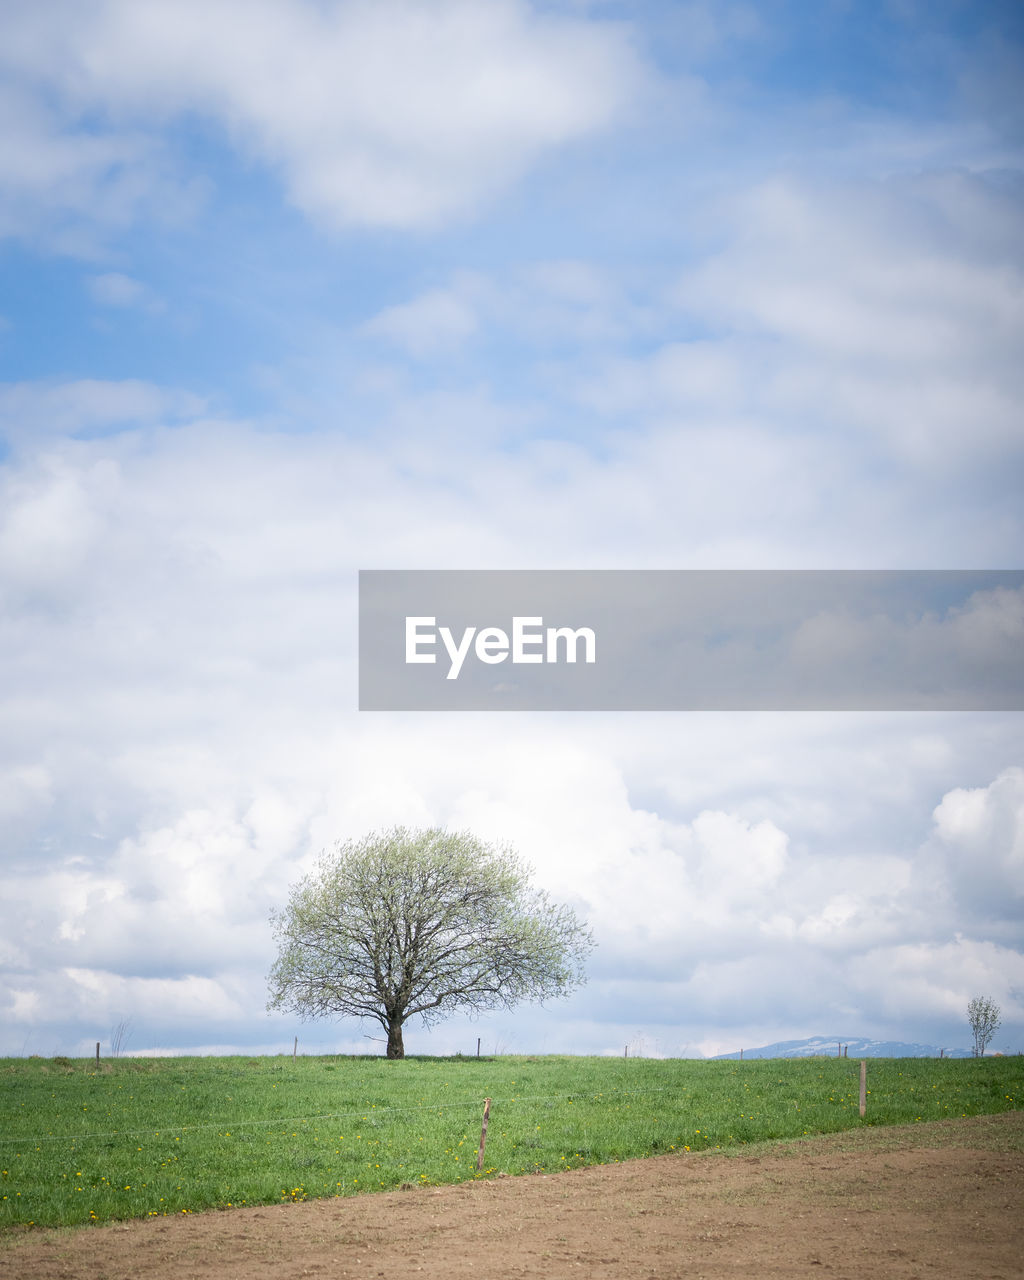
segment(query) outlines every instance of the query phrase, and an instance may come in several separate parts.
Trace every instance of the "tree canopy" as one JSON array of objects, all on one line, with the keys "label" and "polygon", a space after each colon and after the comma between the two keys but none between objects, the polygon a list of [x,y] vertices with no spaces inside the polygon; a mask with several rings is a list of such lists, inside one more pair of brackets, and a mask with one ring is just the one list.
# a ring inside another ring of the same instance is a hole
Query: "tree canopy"
[{"label": "tree canopy", "polygon": [[328,1016],[352,1016],[377,1020],[387,1033],[387,1057],[404,1057],[403,1024],[416,1014],[429,1026],[462,1009],[472,1013],[565,996],[585,982],[583,963],[594,945],[589,930],[567,906],[557,905],[530,883],[530,869],[510,847],[487,845],[471,835],[434,828],[412,832],[399,828],[343,843],[322,855],[316,870],[293,886],[286,908],[271,915],[279,953],[269,975],[269,1008],[291,1011],[306,1019]]}]

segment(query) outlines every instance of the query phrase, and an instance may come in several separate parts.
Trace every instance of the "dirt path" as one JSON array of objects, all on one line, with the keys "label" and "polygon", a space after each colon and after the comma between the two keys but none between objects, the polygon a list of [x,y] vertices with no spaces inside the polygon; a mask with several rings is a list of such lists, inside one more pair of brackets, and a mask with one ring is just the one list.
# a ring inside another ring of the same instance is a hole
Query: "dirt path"
[{"label": "dirt path", "polygon": [[62,1232],[34,1232],[0,1243],[0,1277],[9,1280],[287,1280],[300,1277],[406,1277],[500,1280],[513,1277],[690,1278],[806,1276],[1010,1280],[1024,1278],[1024,1111],[894,1129],[872,1129],[730,1155],[706,1153],[632,1161],[625,1164],[346,1199],[244,1209]]}]

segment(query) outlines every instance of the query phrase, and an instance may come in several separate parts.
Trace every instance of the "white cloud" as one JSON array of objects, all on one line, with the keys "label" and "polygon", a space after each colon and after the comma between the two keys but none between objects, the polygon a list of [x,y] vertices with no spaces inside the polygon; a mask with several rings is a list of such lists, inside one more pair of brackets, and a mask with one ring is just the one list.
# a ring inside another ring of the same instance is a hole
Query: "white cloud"
[{"label": "white cloud", "polygon": [[[465,365],[443,363],[446,355],[479,356],[472,375],[516,373],[518,396],[501,404],[501,438],[512,447],[498,464],[471,471],[464,458],[493,440],[498,405],[476,413],[477,430],[457,440],[462,490],[487,487],[504,523],[529,491],[538,531],[558,548],[570,537],[553,516],[566,509],[548,485],[548,475],[571,477],[576,513],[604,512],[590,523],[592,554],[605,564],[627,563],[617,549],[632,543],[647,564],[751,567],[966,567],[1006,563],[1006,549],[1024,533],[1014,479],[1022,457],[1018,407],[1024,390],[1017,353],[1024,331],[1024,268],[1014,231],[1017,209],[998,183],[967,173],[819,181],[789,177],[696,202],[692,218],[712,242],[674,277],[584,260],[548,260],[501,271],[462,273],[368,321],[367,328],[430,357],[432,377],[464,376]],[[426,444],[426,434],[446,446],[465,395],[409,395],[407,374],[396,357],[380,416],[401,421],[402,445],[412,460],[453,456]],[[509,361],[489,361],[495,351],[515,351]]]},{"label": "white cloud", "polygon": [[[730,212],[736,230],[725,249],[685,273],[677,300],[706,322],[717,320],[735,333],[739,354],[748,350],[769,382],[758,387],[762,403],[883,437],[905,457],[923,465],[948,465],[963,455],[994,457],[1021,446],[1016,413],[1021,387],[1017,350],[1024,330],[1024,277],[1018,249],[1009,237],[1006,224],[1013,215],[1011,202],[985,180],[963,175],[892,178],[886,183],[855,182],[829,189],[778,178],[744,194]],[[990,239],[977,237],[977,219],[991,226]]]},{"label": "white cloud", "polygon": [[944,871],[954,901],[972,923],[979,918],[1007,923],[999,932],[1020,939],[1024,925],[1024,767],[1015,766],[1005,770],[986,787],[957,788],[947,793],[934,811],[935,836],[926,849],[927,865],[932,870],[937,863]]},{"label": "white cloud", "polygon": [[39,452],[47,437],[97,432],[164,421],[176,421],[185,416],[195,416],[202,408],[202,399],[191,393],[161,387],[136,379],[113,381],[83,379],[74,381],[0,383],[0,436],[28,451]]},{"label": "white cloud", "polygon": [[31,589],[38,589],[59,579],[73,578],[87,560],[91,544],[97,532],[96,495],[89,490],[106,487],[104,481],[112,468],[100,464],[91,475],[83,476],[62,466],[55,458],[36,476],[20,485],[5,486],[8,500],[0,528],[0,555],[5,563],[4,578],[16,580]]},{"label": "white cloud", "polygon": [[[470,337],[479,334],[493,341],[511,338],[535,351],[542,351],[550,363],[552,350],[578,351],[596,345],[603,351],[655,331],[659,320],[665,320],[665,308],[642,294],[649,281],[635,280],[581,259],[543,260],[492,273],[459,271],[444,285],[382,310],[358,328],[357,335],[384,339],[407,349],[416,359],[458,352]],[[565,376],[563,367],[553,366],[552,381]]]},{"label": "white cloud", "polygon": [[151,314],[159,314],[165,310],[165,304],[151,289],[142,282],[122,273],[110,272],[91,277],[87,283],[90,292],[95,301],[104,306],[142,311]]},{"label": "white cloud", "polygon": [[[73,111],[102,111],[115,121],[138,113],[155,124],[184,112],[198,112],[215,122],[245,153],[281,170],[290,198],[301,210],[331,225],[430,226],[463,216],[496,197],[550,150],[603,129],[617,116],[644,77],[623,26],[537,12],[521,0],[496,0],[484,6],[468,0],[351,0],[321,5],[305,0],[152,0],[143,7],[125,0],[97,0],[36,13],[26,10],[8,24],[7,57],[27,82],[34,77]],[[49,151],[71,146],[50,134]]]},{"label": "white cloud", "polygon": [[[101,240],[144,217],[162,223],[190,218],[202,196],[202,182],[174,174],[169,159],[158,141],[135,126],[103,130],[77,123],[21,84],[0,84],[0,113],[6,124],[0,135],[0,168],[5,178],[0,190],[0,236],[18,236],[86,257],[99,256]],[[60,17],[36,11],[36,17],[59,26]],[[5,40],[16,24],[5,15]]]},{"label": "white cloud", "polygon": [[743,898],[761,899],[767,889],[776,884],[786,867],[788,837],[771,822],[764,820],[755,825],[729,814],[707,811],[698,815],[693,824],[693,831],[701,852],[701,883],[707,891],[725,896],[730,905]]},{"label": "white cloud", "polygon": [[382,338],[403,347],[417,359],[433,356],[439,353],[460,348],[478,329],[478,321],[471,303],[452,290],[433,290],[405,303],[386,308],[362,326],[362,333],[372,338]]},{"label": "white cloud", "polygon": [[[4,983],[27,1017],[10,1023],[18,1047],[27,1028],[50,1025],[44,1011],[104,1028],[124,1012],[157,1023],[154,1000],[168,1000],[179,1036],[196,1035],[209,1011],[263,1043],[263,977],[273,953],[266,914],[321,846],[397,822],[468,827],[487,839],[509,840],[537,866],[539,882],[581,911],[599,938],[588,987],[563,1014],[518,1013],[511,1022],[533,1049],[542,1033],[551,1048],[607,1048],[624,1029],[692,1045],[707,1039],[707,1027],[734,1027],[739,1044],[766,1042],[782,1024],[795,1034],[885,1032],[915,1039],[922,1019],[955,1024],[964,982],[990,988],[1006,949],[963,940],[971,968],[946,961],[942,937],[965,925],[955,900],[923,898],[909,874],[913,837],[898,855],[857,851],[861,831],[885,827],[885,799],[858,765],[858,726],[820,716],[811,742],[787,717],[774,718],[784,733],[768,733],[762,717],[737,717],[705,734],[717,718],[700,716],[696,725],[617,716],[585,727],[571,718],[512,718],[484,737],[461,717],[395,717],[365,725],[336,714],[329,740],[314,722],[284,743],[258,742],[263,707],[239,703],[230,723],[213,733],[214,772],[196,772],[185,757],[198,726],[189,729],[172,768],[160,782],[147,757],[134,761],[138,790],[119,842],[102,841],[48,874],[43,863],[7,882],[7,935],[32,944]],[[625,750],[640,734],[662,768],[670,757],[700,797],[765,768],[759,788],[742,787],[744,812],[691,804],[678,813],[664,796],[651,808],[631,793],[645,771],[639,757],[628,778],[609,745]],[[814,800],[832,811],[807,821],[796,801],[786,828],[758,813],[757,789],[773,795],[804,767],[815,770]],[[893,738],[875,767],[880,779],[908,756],[907,730],[892,723]],[[119,722],[104,729],[133,758],[138,732],[112,701]],[[985,823],[979,817],[943,823],[943,831],[976,842]],[[71,752],[58,762],[64,793],[79,789]],[[99,775],[99,790],[126,785],[120,761]],[[81,977],[57,996],[55,963]],[[947,777],[972,750],[963,744],[940,768]],[[984,938],[992,914],[978,914],[972,927]],[[192,1022],[183,1021],[192,993],[201,997]],[[197,794],[221,798],[215,806],[194,808]],[[594,1018],[585,1045],[573,1039],[588,1018]],[[83,741],[101,748],[96,730],[82,727]],[[917,838],[927,821],[928,805],[917,808]],[[41,995],[29,1020],[31,991]],[[138,693],[152,709],[154,691]],[[863,740],[880,750],[876,732]]]},{"label": "white cloud", "polygon": [[52,778],[47,769],[39,765],[28,765],[0,771],[0,820],[7,822],[45,803],[52,798]]},{"label": "white cloud", "polygon": [[[245,1013],[226,986],[215,979],[190,975],[176,979],[152,978],[134,978],[92,969],[68,968],[55,977],[48,994],[59,1007],[48,1011],[51,1017],[63,1006],[64,1014],[105,1028],[111,1019],[117,1019],[119,1009],[130,1008],[146,1012],[157,1008],[168,1021],[189,1021],[206,1026],[235,1022]],[[61,999],[53,989],[60,980],[64,980],[66,993]]]},{"label": "white cloud", "polygon": [[1002,1008],[1007,1029],[1024,1017],[1024,1005],[1020,994],[1024,989],[1024,959],[1019,950],[985,940],[958,937],[941,945],[913,942],[874,950],[859,958],[850,983],[854,991],[870,995],[880,1015],[897,1023],[901,1016],[910,1020],[947,1017],[953,1026],[962,1027],[960,1043],[970,1043],[966,1025],[967,1000],[978,994],[990,994]]}]

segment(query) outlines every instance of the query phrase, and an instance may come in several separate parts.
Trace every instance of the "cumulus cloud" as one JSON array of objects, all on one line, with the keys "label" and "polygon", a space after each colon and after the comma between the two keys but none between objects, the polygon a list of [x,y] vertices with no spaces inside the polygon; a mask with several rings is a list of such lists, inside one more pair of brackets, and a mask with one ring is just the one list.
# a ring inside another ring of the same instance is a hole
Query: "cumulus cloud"
[{"label": "cumulus cloud", "polygon": [[988,786],[950,790],[934,810],[934,835],[925,851],[929,871],[944,873],[947,892],[963,916],[964,927],[977,927],[977,921],[1001,922],[996,936],[1021,942],[1024,932],[1024,768],[1017,766],[1005,770]]},{"label": "cumulus cloud", "polygon": [[1017,1022],[1023,1013],[1021,995],[1024,990],[1024,958],[1017,949],[989,941],[958,936],[942,944],[911,942],[871,950],[859,959],[850,983],[855,993],[870,993],[879,1015],[898,1024],[900,1017],[916,1022],[945,1018],[960,1031],[961,1043],[969,1042],[966,1026],[966,1010],[969,999],[981,993],[990,994],[1002,1008],[1007,1026]]},{"label": "cumulus cloud", "polygon": [[[464,216],[498,195],[550,150],[603,130],[619,113],[645,75],[623,26],[538,11],[519,0],[501,0],[484,6],[462,0],[432,0],[427,6],[404,0],[345,0],[325,5],[274,0],[131,4],[123,0],[96,0],[88,5],[65,4],[44,14],[26,10],[10,21],[6,56],[26,82],[42,84],[63,103],[69,116],[98,110],[115,123],[134,112],[156,124],[193,111],[211,121],[247,154],[280,171],[293,204],[331,226],[422,227]],[[71,144],[50,131],[46,145],[53,154],[71,153]]]},{"label": "cumulus cloud", "polygon": [[[742,808],[673,802],[664,794],[647,806],[633,793],[646,771],[611,760],[604,740],[622,742],[646,723],[649,749],[662,766],[670,754],[697,796],[710,797],[724,776],[761,774],[761,791],[775,796],[801,765],[755,717],[737,718],[707,735],[640,717],[583,725],[550,717],[513,718],[485,740],[461,717],[391,717],[363,727],[335,713],[329,736],[316,722],[288,728],[287,750],[260,740],[262,707],[238,700],[229,722],[200,724],[194,702],[177,746],[162,732],[167,758],[162,763],[146,743],[144,724],[110,697],[106,730],[119,754],[88,780],[74,761],[79,747],[104,748],[96,728],[82,724],[54,763],[65,789],[134,794],[127,812],[108,814],[100,839],[68,840],[6,881],[7,937],[20,939],[24,954],[7,958],[6,990],[13,1036],[48,1034],[45,1011],[57,1010],[68,1025],[111,1025],[126,1011],[144,1023],[159,996],[181,1013],[195,994],[194,1021],[172,1019],[177,1035],[209,1039],[202,1018],[213,1010],[244,1042],[266,1043],[262,979],[272,952],[267,914],[323,846],[398,822],[468,828],[486,838],[511,842],[536,865],[538,882],[589,920],[598,940],[589,987],[567,1010],[505,1019],[531,1042],[578,1049],[589,1018],[588,1045],[601,1048],[618,1039],[617,1008],[628,1039],[641,1027],[676,1053],[683,1042],[723,1050],[758,1041],[753,1007],[769,1010],[767,1040],[773,1019],[808,1035],[870,1020],[869,1032],[936,1017],[952,1019],[965,980],[990,983],[1004,950],[979,951],[968,976],[952,962],[930,974],[931,995],[921,998],[927,962],[965,922],[955,899],[923,898],[910,876],[914,834],[894,851],[858,849],[858,823],[876,832],[886,799],[875,790],[870,769],[858,770],[857,728],[821,719],[820,736],[805,765],[836,776],[811,791],[819,808],[828,796],[832,812],[809,817],[796,802],[788,817],[744,787]],[[890,745],[877,766],[879,780],[914,751],[906,729],[893,725]],[[948,824],[941,829],[977,840],[981,822]],[[142,685],[132,695],[153,711],[157,689]],[[852,844],[835,838],[847,814],[854,818]],[[198,731],[209,737],[209,757],[195,756]],[[984,936],[992,917],[981,912],[971,926]],[[733,1028],[722,1042],[707,1038],[708,1027]],[[884,999],[866,975],[885,974]],[[942,770],[957,772],[962,742]],[[918,808],[918,838],[927,821],[927,805]],[[186,666],[171,678],[190,681]],[[459,1026],[444,1032],[456,1045]]]}]

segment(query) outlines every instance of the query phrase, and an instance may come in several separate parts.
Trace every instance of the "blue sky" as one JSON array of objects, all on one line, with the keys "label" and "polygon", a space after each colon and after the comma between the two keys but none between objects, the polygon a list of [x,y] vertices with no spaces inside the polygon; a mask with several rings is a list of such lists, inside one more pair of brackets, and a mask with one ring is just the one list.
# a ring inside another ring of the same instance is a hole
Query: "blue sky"
[{"label": "blue sky", "polygon": [[[377,715],[356,712],[356,573],[367,568],[1020,568],[1022,540],[1022,27],[1019,5],[989,3],[648,3],[290,0],[0,3],[0,814],[3,818],[0,1052],[81,1053],[130,1018],[133,1050],[282,1049],[363,1049],[368,1028],[350,1022],[300,1027],[263,1011],[273,950],[268,915],[324,846],[392,824],[455,826],[514,843],[546,886],[590,919],[598,942],[587,988],[569,1003],[407,1034],[409,1050],[506,1049],[709,1054],[817,1033],[967,1045],[966,1001],[987,993],[1004,1008],[996,1048],[1020,1048],[1024,1027],[1024,725],[1019,714]],[[1024,638],[1024,601],[1011,597],[1000,625]]]}]

